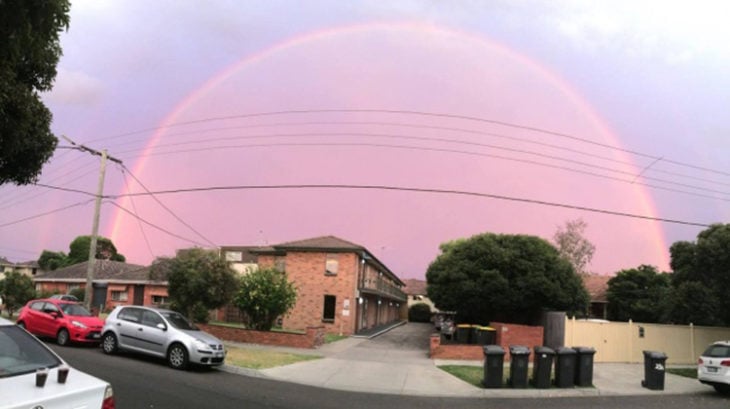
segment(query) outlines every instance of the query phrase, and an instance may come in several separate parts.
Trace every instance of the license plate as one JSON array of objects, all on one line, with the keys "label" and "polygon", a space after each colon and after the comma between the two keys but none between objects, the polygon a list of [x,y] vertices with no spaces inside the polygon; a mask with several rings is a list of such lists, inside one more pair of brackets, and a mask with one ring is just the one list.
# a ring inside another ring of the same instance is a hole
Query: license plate
[{"label": "license plate", "polygon": [[718,370],[718,368],[714,367],[707,367],[707,372],[712,373],[716,373]]},{"label": "license plate", "polygon": [[97,339],[100,338],[100,334],[98,333],[94,333],[93,335],[92,333],[92,338],[93,338]]},{"label": "license plate", "polygon": [[216,354],[215,352],[215,357],[222,357],[224,356],[223,353],[219,352],[217,352]]}]

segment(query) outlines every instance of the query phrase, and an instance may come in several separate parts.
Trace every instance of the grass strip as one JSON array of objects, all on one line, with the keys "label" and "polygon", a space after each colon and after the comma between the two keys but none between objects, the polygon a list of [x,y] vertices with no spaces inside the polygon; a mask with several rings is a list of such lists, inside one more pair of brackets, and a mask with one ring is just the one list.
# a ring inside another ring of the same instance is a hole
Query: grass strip
[{"label": "grass strip", "polygon": [[322,357],[315,355],[308,355],[264,350],[260,349],[252,349],[232,347],[228,346],[227,349],[226,364],[245,368],[256,369],[264,369],[293,364],[299,362],[319,359]]}]

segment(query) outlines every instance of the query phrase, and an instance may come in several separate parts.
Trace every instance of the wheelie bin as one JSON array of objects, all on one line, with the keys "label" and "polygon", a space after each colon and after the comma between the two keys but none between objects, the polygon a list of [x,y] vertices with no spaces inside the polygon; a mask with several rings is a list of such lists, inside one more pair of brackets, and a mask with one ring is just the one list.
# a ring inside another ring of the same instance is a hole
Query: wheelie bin
[{"label": "wheelie bin", "polygon": [[561,347],[556,349],[555,378],[555,385],[559,388],[571,388],[574,384],[575,370],[576,352],[573,348]]},{"label": "wheelie bin", "polygon": [[483,347],[484,357],[485,355],[484,364],[484,377],[482,381],[485,388],[501,388],[503,384],[504,358],[505,351],[500,345],[488,345]]},{"label": "wheelie bin", "polygon": [[515,345],[509,347],[510,353],[510,372],[509,383],[512,388],[526,388],[528,385],[528,367],[529,363],[530,349],[524,346]]},{"label": "wheelie bin", "polygon": [[541,346],[534,346],[534,360],[532,381],[534,388],[547,389],[551,387],[551,380],[552,368],[555,351],[549,347]]},{"label": "wheelie bin", "polygon": [[595,349],[588,347],[575,347],[573,348],[576,352],[576,361],[574,385],[581,387],[588,387],[592,386],[594,356],[596,352]]},{"label": "wheelie bin", "polygon": [[661,352],[651,351],[643,351],[645,375],[641,385],[651,390],[664,390],[665,374],[665,364],[667,359],[667,355]]}]

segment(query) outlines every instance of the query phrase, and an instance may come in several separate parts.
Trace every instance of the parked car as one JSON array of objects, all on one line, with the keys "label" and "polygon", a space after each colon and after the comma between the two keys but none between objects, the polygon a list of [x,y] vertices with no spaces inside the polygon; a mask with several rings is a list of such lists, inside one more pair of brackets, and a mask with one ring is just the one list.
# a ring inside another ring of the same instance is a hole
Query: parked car
[{"label": "parked car", "polygon": [[93,315],[79,303],[50,298],[30,301],[21,309],[17,320],[17,324],[36,336],[55,338],[58,344],[63,346],[72,342],[83,343],[99,343],[101,339],[101,331],[104,324],[103,320]]},{"label": "parked car", "polygon": [[698,380],[704,384],[710,385],[714,387],[716,391],[725,394],[730,394],[730,341],[719,341],[712,344],[703,352],[698,361]]},{"label": "parked car", "polygon": [[57,299],[67,301],[79,302],[79,300],[76,296],[69,294],[55,294],[48,298],[55,299]]},{"label": "parked car", "polygon": [[[0,400],[0,407],[10,409],[43,408],[88,408],[111,409],[115,407],[113,389],[107,382],[72,368],[43,343],[23,329],[8,320],[0,318],[0,391],[3,391]],[[45,375],[45,382],[42,387],[37,386],[37,377]],[[64,382],[60,383],[59,373],[68,370]]]},{"label": "parked car", "polygon": [[102,349],[108,355],[120,350],[133,351],[164,358],[171,367],[177,369],[186,369],[190,363],[207,366],[218,366],[224,363],[226,351],[222,342],[217,338],[200,330],[191,323],[181,314],[171,310],[139,306],[117,306],[108,316],[102,332]]}]

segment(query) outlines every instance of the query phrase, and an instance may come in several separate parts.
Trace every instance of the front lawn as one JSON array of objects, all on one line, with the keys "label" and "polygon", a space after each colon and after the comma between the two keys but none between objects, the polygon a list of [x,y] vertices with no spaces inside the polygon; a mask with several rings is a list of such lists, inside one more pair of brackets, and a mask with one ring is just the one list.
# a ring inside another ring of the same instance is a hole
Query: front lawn
[{"label": "front lawn", "polygon": [[320,356],[279,352],[262,349],[250,349],[227,346],[226,364],[230,365],[253,369],[264,369],[291,364],[299,362],[312,360],[321,358]]}]

